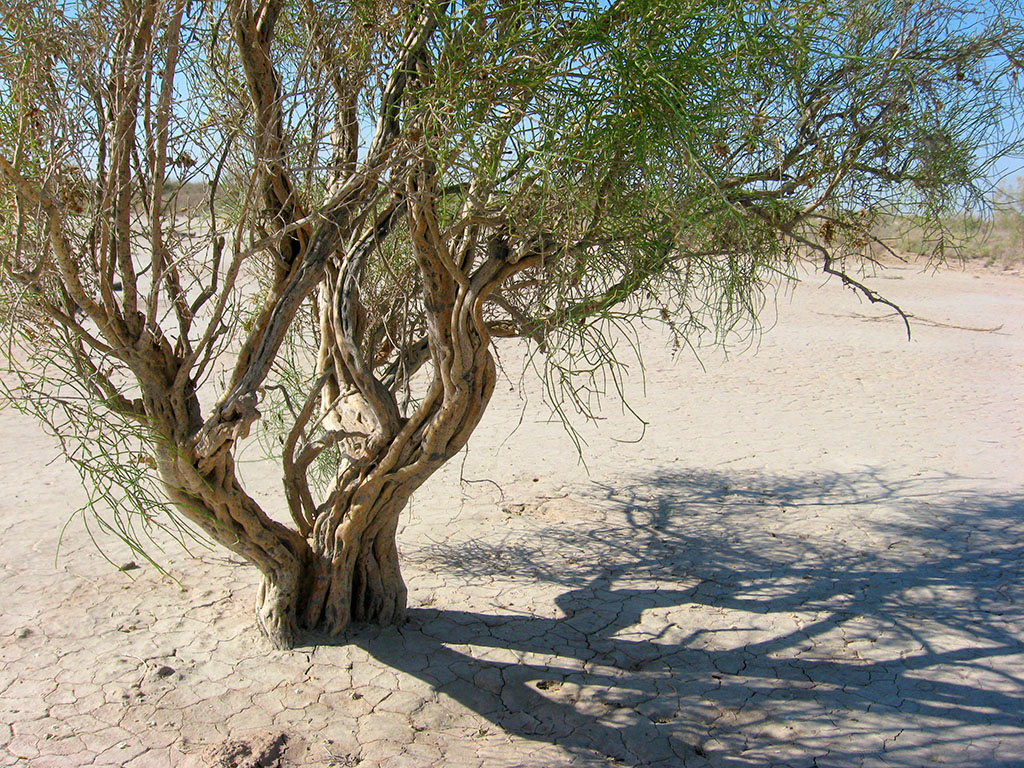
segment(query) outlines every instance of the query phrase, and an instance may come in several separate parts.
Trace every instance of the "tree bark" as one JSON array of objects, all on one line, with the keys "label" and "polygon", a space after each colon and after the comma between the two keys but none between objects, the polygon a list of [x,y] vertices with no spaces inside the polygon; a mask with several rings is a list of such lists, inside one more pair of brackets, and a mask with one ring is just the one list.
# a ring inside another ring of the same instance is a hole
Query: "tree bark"
[{"label": "tree bark", "polygon": [[[265,377],[283,335],[267,330],[239,364],[232,388],[205,422],[200,422],[193,392],[189,437],[173,431],[180,419],[164,418],[165,446],[157,450],[159,466],[170,497],[184,514],[220,543],[257,567],[263,576],[256,603],[257,624],[275,648],[292,648],[299,628],[337,637],[353,622],[388,624],[404,620],[407,592],[400,570],[396,537],[400,515],[415,490],[465,446],[493,394],[496,375],[482,304],[495,285],[520,266],[496,258],[487,260],[470,278],[437,237],[436,180],[428,166],[411,190],[408,212],[416,260],[422,275],[426,335],[434,376],[411,414],[402,414],[394,393],[374,374],[372,354],[365,354],[361,343],[358,274],[365,253],[355,246],[335,273],[330,262],[323,266],[331,280],[326,283],[318,372],[323,376],[325,423],[349,435],[348,460],[328,498],[316,509],[298,499],[297,531],[271,519],[243,489],[236,477],[232,452],[259,416],[257,386]],[[294,289],[292,304],[279,303],[268,326],[290,322],[306,289]],[[165,397],[148,397],[147,412],[158,413]],[[304,286],[307,278],[295,277],[294,284]]]},{"label": "tree bark", "polygon": [[308,540],[311,550],[305,589],[300,595],[297,610],[298,624],[307,629],[334,637],[342,634],[351,623],[399,624],[405,617],[407,591],[401,573],[396,537],[400,516],[414,492],[439,468],[462,449],[480,419],[493,392],[496,375],[494,360],[484,347],[477,347],[474,362],[459,378],[460,386],[446,393],[444,384],[437,379],[415,415],[390,439],[368,446],[364,456],[345,470],[327,507],[319,514]]},{"label": "tree bark", "polygon": [[288,567],[282,568],[272,574],[264,573],[257,595],[256,606],[257,625],[268,640],[275,648],[285,650],[294,647],[297,631],[296,615],[306,574],[302,563],[298,562]]},{"label": "tree bark", "polygon": [[311,568],[311,585],[302,616],[302,624],[309,629],[331,636],[338,636],[353,622],[384,624],[400,623],[405,617],[407,591],[400,569],[396,536],[399,516],[404,504],[380,504],[368,514],[346,515],[322,548],[313,542],[318,551],[314,556]]},{"label": "tree bark", "polygon": [[396,537],[400,515],[415,490],[464,446],[490,399],[496,378],[494,362],[487,350],[478,348],[474,364],[459,377],[459,386],[446,392],[443,382],[436,380],[421,407],[390,440],[379,440],[343,472],[332,495],[314,522],[313,530],[306,537],[267,516],[238,483],[229,447],[222,447],[217,455],[200,457],[181,448],[171,450],[171,440],[158,443],[157,460],[170,499],[190,519],[215,540],[257,567],[263,575],[256,602],[257,625],[275,648],[293,648],[299,628],[337,638],[352,623],[399,624],[405,617],[407,590],[401,574]]}]

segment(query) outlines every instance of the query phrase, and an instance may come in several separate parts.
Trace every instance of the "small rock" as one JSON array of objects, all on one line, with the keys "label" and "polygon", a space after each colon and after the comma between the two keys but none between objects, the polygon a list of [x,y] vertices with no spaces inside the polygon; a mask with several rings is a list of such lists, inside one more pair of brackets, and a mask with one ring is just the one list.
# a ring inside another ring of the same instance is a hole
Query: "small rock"
[{"label": "small rock", "polygon": [[30,637],[34,634],[33,630],[29,628],[24,628],[19,630],[16,635],[17,639],[24,639]]},{"label": "small rock", "polygon": [[118,567],[118,570],[124,572],[137,569],[140,567],[135,561],[128,561]]},{"label": "small rock", "polygon": [[163,665],[158,668],[155,673],[157,677],[165,678],[174,675],[175,671],[171,666]]}]

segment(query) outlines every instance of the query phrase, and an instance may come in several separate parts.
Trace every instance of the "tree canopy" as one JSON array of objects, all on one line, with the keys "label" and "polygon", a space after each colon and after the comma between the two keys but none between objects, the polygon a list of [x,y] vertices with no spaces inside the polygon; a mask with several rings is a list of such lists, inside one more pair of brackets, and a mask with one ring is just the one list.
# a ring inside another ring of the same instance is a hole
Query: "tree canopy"
[{"label": "tree canopy", "polygon": [[[264,578],[257,616],[272,642],[287,647],[299,625],[337,634],[352,620],[399,620],[406,602],[394,539],[399,513],[417,486],[465,445],[493,392],[495,340],[523,336],[547,357],[553,394],[585,408],[576,380],[615,362],[606,328],[642,317],[668,323],[682,342],[756,319],[763,290],[805,258],[879,302],[851,268],[886,249],[874,226],[885,217],[904,215],[932,232],[938,255],[949,241],[943,217],[982,205],[992,161],[1020,147],[1024,20],[1017,2],[962,3],[933,0],[758,2],[667,0],[415,0],[9,0],[0,14],[0,279],[11,399],[49,423],[106,513],[105,524],[141,549],[136,527],[164,507],[258,567]],[[276,430],[288,516],[268,513],[246,493],[234,469],[235,452],[258,423]]]}]

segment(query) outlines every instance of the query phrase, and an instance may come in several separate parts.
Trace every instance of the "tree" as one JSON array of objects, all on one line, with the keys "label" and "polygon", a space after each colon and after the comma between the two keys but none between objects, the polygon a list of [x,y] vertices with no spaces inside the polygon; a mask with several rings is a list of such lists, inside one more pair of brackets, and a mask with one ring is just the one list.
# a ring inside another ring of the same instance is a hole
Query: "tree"
[{"label": "tree", "polygon": [[[0,235],[10,398],[51,425],[97,501],[111,504],[107,525],[140,549],[134,521],[154,522],[161,506],[260,569],[258,624],[276,647],[291,646],[298,626],[337,635],[352,621],[395,622],[407,603],[394,536],[400,512],[419,485],[466,445],[495,387],[495,340],[524,336],[547,357],[553,390],[573,399],[580,385],[570,379],[615,362],[604,329],[643,316],[668,323],[682,341],[756,317],[762,289],[806,257],[878,301],[844,266],[872,258],[872,225],[882,216],[912,215],[946,244],[942,215],[978,204],[988,161],[1013,147],[1024,39],[1015,2],[978,7],[928,0],[745,3],[697,0],[396,0],[12,0],[4,5],[0,55],[0,190],[4,203]],[[236,452],[252,431],[276,433],[290,522],[276,519],[247,494],[235,470]]]}]

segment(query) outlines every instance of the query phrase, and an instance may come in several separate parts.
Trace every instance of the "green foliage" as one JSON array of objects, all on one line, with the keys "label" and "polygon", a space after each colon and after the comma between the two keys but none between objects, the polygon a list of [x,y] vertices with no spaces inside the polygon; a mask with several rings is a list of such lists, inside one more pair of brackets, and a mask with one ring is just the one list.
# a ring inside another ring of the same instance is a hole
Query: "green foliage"
[{"label": "green foliage", "polygon": [[[564,396],[582,408],[580,378],[618,358],[612,338],[598,331],[639,315],[669,322],[683,341],[709,331],[719,340],[756,322],[765,287],[793,273],[792,263],[812,244],[865,244],[878,218],[904,213],[932,223],[984,202],[985,163],[995,137],[1018,142],[1020,95],[991,42],[1001,36],[1020,46],[1020,13],[1010,5],[990,6],[991,15],[978,18],[970,8],[935,2],[743,3],[625,0],[608,7],[589,2],[500,4],[483,0],[457,4],[442,19],[429,77],[423,77],[410,120],[419,121],[444,183],[470,185],[474,193],[445,208],[450,226],[468,211],[482,218],[507,220],[507,248],[539,233],[570,255],[500,292],[519,318],[526,318],[546,353],[556,408]],[[951,234],[938,227],[932,234],[946,242]]]},{"label": "green foliage", "polygon": [[[79,475],[87,498],[81,507],[69,513],[65,526],[77,517],[81,519],[101,554],[105,552],[104,541],[95,534],[109,535],[126,545],[134,556],[141,558],[163,571],[154,551],[161,551],[168,538],[184,547],[209,545],[174,512],[157,480],[151,447],[155,436],[144,425],[123,415],[104,398],[96,381],[100,371],[87,372],[75,367],[75,362],[62,348],[78,343],[51,325],[48,332],[41,333],[24,327],[13,332],[24,334],[17,351],[10,350],[12,364],[21,355],[29,356],[6,369],[0,377],[0,402],[37,419],[59,443],[61,453]],[[5,329],[9,339],[13,331]]]}]

